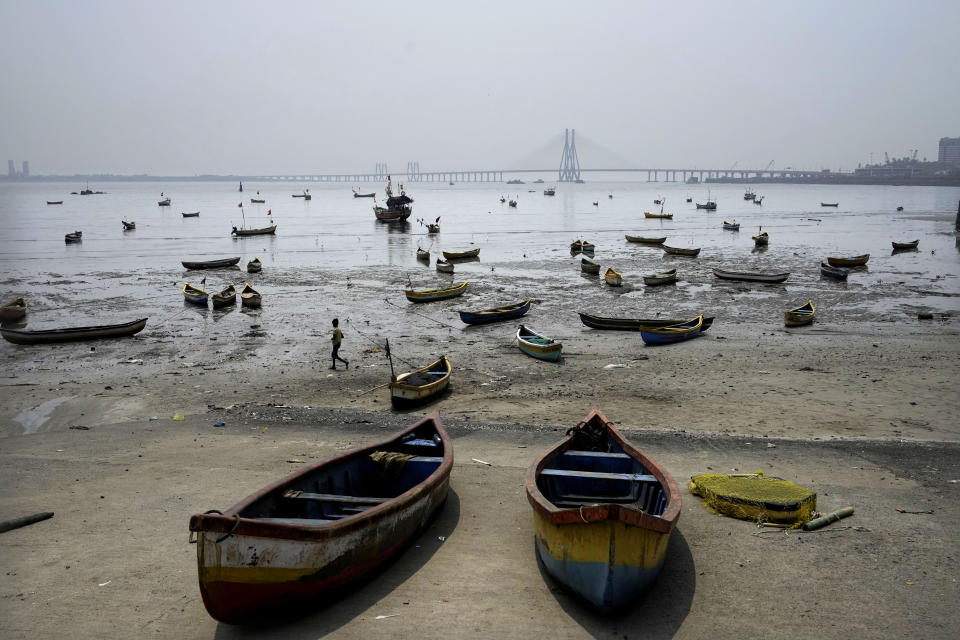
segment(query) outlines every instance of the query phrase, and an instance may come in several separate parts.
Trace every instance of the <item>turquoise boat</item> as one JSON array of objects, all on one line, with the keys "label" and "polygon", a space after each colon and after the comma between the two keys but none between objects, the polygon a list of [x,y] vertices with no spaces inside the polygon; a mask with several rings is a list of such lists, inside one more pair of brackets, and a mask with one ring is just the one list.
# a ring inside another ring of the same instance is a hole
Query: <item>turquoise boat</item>
[{"label": "turquoise boat", "polygon": [[626,440],[600,411],[594,410],[558,444],[538,458],[526,473],[526,490],[534,515],[536,553],[546,572],[563,585],[599,609],[606,611],[622,609],[651,587],[662,569],[671,535],[681,512],[681,496],[677,484],[664,468]]},{"label": "turquoise boat", "polygon": [[542,335],[531,329],[521,324],[517,333],[517,342],[521,351],[535,358],[553,362],[559,361],[562,353],[562,343]]}]

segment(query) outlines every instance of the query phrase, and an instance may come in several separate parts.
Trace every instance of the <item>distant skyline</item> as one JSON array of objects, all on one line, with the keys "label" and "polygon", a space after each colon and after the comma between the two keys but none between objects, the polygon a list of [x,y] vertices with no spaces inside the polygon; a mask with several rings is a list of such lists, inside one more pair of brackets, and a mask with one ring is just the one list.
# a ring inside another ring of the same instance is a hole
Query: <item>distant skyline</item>
[{"label": "distant skyline", "polygon": [[639,2],[407,3],[102,2],[0,1],[0,68],[5,82],[0,97],[0,155],[19,166],[27,159],[32,174],[306,174],[372,171],[378,161],[400,173],[413,160],[425,171],[515,168],[522,162],[559,166],[563,129],[577,128],[581,163],[587,168],[618,159],[636,166],[713,167],[838,169],[913,153],[935,161],[940,137],[960,137],[960,84],[955,67],[960,57],[960,2],[940,0],[910,4],[890,1],[833,3],[691,2],[668,6]]}]

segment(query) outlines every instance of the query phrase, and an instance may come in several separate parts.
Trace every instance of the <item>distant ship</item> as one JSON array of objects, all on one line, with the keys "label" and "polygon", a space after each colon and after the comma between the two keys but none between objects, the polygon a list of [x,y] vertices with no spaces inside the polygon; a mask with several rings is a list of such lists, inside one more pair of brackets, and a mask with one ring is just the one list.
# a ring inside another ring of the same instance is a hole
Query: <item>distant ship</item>
[{"label": "distant ship", "polygon": [[512,179],[514,180],[510,180],[505,184],[525,184],[522,180],[516,179]]}]

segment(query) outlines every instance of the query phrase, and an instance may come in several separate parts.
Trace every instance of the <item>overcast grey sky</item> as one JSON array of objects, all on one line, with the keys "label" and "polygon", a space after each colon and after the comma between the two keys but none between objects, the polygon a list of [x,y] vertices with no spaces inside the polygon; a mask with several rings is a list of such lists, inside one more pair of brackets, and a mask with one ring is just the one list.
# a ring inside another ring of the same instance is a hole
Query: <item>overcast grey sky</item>
[{"label": "overcast grey sky", "polygon": [[[902,157],[912,148],[935,160],[940,136],[960,136],[960,5],[959,1],[767,2],[415,2],[177,2],[0,0],[0,159],[30,160],[33,173],[111,172],[191,175],[197,173],[304,173],[370,171],[381,160],[397,172],[413,159],[425,170],[513,167],[569,128],[639,166],[757,167],[848,168],[885,152]],[[592,167],[609,157],[581,151],[581,164]],[[558,164],[561,148],[541,153],[545,167]]]}]

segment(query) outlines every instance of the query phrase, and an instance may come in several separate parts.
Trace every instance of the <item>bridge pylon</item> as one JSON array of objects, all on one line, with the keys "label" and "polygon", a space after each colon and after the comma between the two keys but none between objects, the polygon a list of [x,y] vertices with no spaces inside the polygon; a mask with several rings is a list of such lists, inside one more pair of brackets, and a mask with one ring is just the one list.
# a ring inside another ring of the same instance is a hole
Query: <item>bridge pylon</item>
[{"label": "bridge pylon", "polygon": [[580,167],[575,144],[575,130],[565,130],[565,137],[558,177],[558,182],[578,182],[581,180],[580,173]]},{"label": "bridge pylon", "polygon": [[408,161],[407,166],[407,182],[418,182],[422,181],[422,177],[418,161]]},{"label": "bridge pylon", "polygon": [[374,174],[374,179],[378,181],[382,181],[386,179],[389,173],[386,161],[381,163],[376,163]]}]

